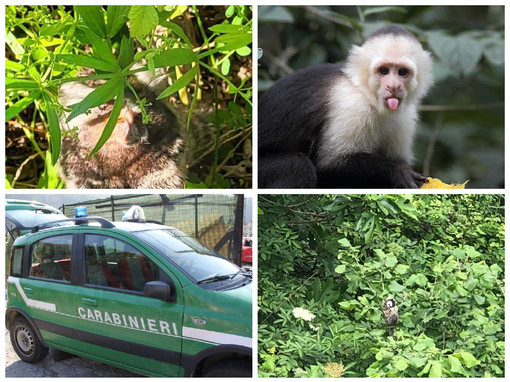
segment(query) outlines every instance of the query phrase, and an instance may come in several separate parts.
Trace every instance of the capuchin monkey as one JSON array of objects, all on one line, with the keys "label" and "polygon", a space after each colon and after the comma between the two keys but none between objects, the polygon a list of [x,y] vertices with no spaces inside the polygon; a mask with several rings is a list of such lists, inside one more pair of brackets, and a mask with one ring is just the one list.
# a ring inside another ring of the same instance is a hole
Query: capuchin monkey
[{"label": "capuchin monkey", "polygon": [[[89,155],[100,138],[113,107],[113,101],[90,110],[66,123],[68,111],[61,117],[61,126],[64,132],[58,166],[61,177],[65,182],[67,188],[182,188],[184,176],[179,164],[182,142],[180,138],[179,121],[165,103],[155,100],[157,94],[153,94],[152,84],[137,81],[139,96],[148,98],[151,103],[146,109],[152,120],[147,124],[142,123],[142,116],[133,94],[127,90],[125,94],[124,104],[112,134],[102,148],[90,158]],[[96,83],[71,82],[62,85],[59,91],[59,101],[63,107],[68,107],[79,102],[97,87]]]},{"label": "capuchin monkey", "polygon": [[412,146],[417,120],[417,106],[432,84],[432,59],[430,53],[424,50],[415,36],[399,26],[388,26],[373,33],[362,46],[353,46],[345,65],[326,64],[298,71],[278,81],[260,99],[258,116],[259,168],[259,188],[418,188],[425,182],[426,178],[410,169],[413,158]]}]

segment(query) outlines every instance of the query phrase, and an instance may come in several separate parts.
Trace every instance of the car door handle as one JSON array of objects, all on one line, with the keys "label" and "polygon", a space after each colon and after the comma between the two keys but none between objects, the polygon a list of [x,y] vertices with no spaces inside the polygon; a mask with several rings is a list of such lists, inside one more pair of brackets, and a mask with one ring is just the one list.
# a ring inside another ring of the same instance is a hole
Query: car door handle
[{"label": "car door handle", "polygon": [[84,298],[82,298],[82,302],[87,305],[96,306],[97,306],[97,301],[92,299]]},{"label": "car door handle", "polygon": [[33,289],[28,287],[24,287],[23,289],[27,295],[28,294],[32,295],[34,294],[34,290]]}]

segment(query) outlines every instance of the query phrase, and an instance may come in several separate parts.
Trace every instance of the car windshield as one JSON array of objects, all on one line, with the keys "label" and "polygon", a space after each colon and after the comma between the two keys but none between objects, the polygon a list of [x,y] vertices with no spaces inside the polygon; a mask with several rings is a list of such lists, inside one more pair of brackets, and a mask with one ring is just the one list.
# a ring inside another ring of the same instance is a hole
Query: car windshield
[{"label": "car windshield", "polygon": [[61,220],[66,218],[66,216],[62,214],[52,213],[30,210],[7,210],[5,212],[7,218],[14,222],[18,225],[19,229],[24,230],[30,229],[34,226],[42,224],[48,222],[57,220]]},{"label": "car windshield", "polygon": [[235,265],[224,258],[220,255],[204,246],[189,236],[178,230],[170,229],[139,231],[132,233],[164,256],[168,258],[185,272],[194,282],[201,283],[211,282],[224,280],[229,276],[233,277],[239,273],[240,269]]}]

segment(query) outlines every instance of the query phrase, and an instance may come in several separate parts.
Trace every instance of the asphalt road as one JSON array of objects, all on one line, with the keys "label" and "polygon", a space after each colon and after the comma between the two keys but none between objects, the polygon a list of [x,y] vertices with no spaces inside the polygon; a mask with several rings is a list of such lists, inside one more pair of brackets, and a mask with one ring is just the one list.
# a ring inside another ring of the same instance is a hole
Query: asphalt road
[{"label": "asphalt road", "polygon": [[140,377],[140,375],[104,364],[81,357],[75,356],[61,360],[57,362],[49,355],[39,363],[32,364],[21,361],[15,352],[10,342],[9,331],[6,330],[5,335],[6,359],[6,366],[5,377],[78,377]]}]

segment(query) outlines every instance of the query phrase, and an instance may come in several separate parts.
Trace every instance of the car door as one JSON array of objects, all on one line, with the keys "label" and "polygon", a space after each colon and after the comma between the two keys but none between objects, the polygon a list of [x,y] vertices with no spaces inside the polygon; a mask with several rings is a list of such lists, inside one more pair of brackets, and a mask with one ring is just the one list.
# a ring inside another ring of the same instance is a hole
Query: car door
[{"label": "car door", "polygon": [[40,331],[47,345],[69,350],[80,350],[80,344],[77,333],[78,325],[78,318],[75,312],[75,286],[71,284],[71,260],[72,251],[74,246],[72,234],[63,234],[43,238],[37,241],[29,247],[25,248],[26,269],[20,274],[15,274],[8,278],[8,282],[12,286],[8,289],[21,299],[24,309]]},{"label": "car door", "polygon": [[79,325],[83,351],[97,359],[117,363],[142,373],[175,376],[181,375],[181,337],[183,309],[183,297],[176,285],[176,302],[169,302],[143,295],[145,283],[151,281],[178,282],[173,280],[161,268],[156,261],[122,237],[90,233],[80,235],[80,245],[82,249],[83,279],[81,285],[77,287],[77,310],[79,317]]}]

